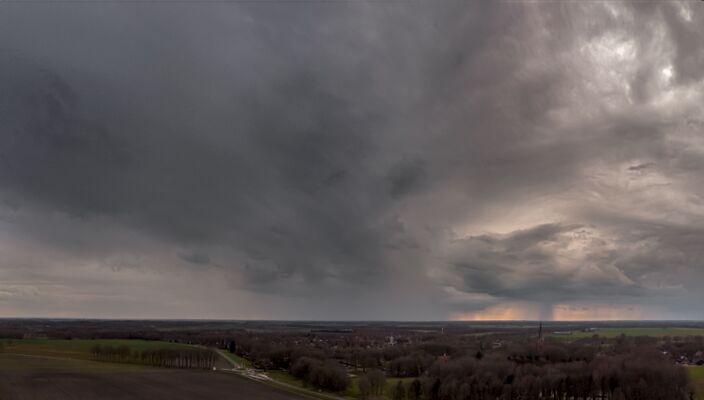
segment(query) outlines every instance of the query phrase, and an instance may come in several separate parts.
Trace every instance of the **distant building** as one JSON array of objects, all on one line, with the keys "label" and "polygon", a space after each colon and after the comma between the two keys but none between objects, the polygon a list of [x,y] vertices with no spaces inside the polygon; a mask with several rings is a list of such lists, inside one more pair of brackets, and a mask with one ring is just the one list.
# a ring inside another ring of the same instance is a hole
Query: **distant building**
[{"label": "distant building", "polygon": [[694,363],[700,365],[701,365],[704,364],[704,353],[701,351],[697,351],[692,359],[692,363]]},{"label": "distant building", "polygon": [[402,337],[394,337],[395,341],[395,343],[400,344],[412,344],[412,340],[410,338],[401,336]]},{"label": "distant building", "polygon": [[541,320],[539,324],[538,331],[536,345],[538,348],[542,348],[544,344],[545,339],[544,339],[542,322]]},{"label": "distant building", "polygon": [[46,334],[42,333],[26,333],[23,335],[23,339],[48,339],[48,337]]},{"label": "distant building", "polygon": [[556,331],[551,334],[562,336],[567,336],[572,335],[572,332],[570,331]]}]

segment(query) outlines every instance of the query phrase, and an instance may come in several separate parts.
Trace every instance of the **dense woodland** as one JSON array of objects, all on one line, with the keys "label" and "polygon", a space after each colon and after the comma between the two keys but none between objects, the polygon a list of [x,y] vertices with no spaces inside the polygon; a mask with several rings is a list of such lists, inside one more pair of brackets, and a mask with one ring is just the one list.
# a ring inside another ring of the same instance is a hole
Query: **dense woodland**
[{"label": "dense woodland", "polygon": [[[313,336],[304,344],[299,337],[249,335],[240,337],[235,350],[264,368],[285,369],[312,385],[331,390],[342,390],[344,380],[335,381],[332,376],[340,376],[341,366],[346,366],[350,372],[358,375],[359,392],[365,397],[386,394],[395,399],[457,400],[512,399],[592,399],[637,400],[688,399],[691,395],[686,372],[663,348],[676,348],[682,351],[695,351],[699,339],[689,341],[623,337],[609,340],[597,337],[570,343],[553,340],[542,341],[517,337],[486,343],[489,338],[445,336],[431,338],[426,342],[416,344],[373,347],[343,346],[337,337],[329,341]],[[387,387],[383,384],[384,377],[411,377],[415,379]]]}]

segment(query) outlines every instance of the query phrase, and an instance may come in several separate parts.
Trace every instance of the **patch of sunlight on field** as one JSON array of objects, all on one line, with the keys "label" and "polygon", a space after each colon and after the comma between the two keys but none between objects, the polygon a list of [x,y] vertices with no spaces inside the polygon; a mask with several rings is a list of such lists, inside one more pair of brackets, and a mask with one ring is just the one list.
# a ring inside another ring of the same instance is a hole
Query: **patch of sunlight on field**
[{"label": "patch of sunlight on field", "polygon": [[[380,397],[376,396],[382,399],[387,398],[391,399],[390,394],[392,389],[401,381],[406,385],[407,385],[416,378],[412,377],[400,378],[390,377],[386,377],[386,394]],[[360,394],[358,384],[358,376],[350,377],[350,384],[343,394],[347,397],[354,398],[359,398]]]},{"label": "patch of sunlight on field", "polygon": [[692,366],[688,367],[688,371],[697,395],[697,400],[704,400],[704,366]]},{"label": "patch of sunlight on field", "polygon": [[220,353],[224,355],[228,358],[237,364],[245,368],[253,368],[253,364],[248,360],[235,354],[229,352],[225,350]]},{"label": "patch of sunlight on field", "polygon": [[[312,394],[321,393],[325,395],[330,395],[338,397],[342,396],[343,398],[352,399],[359,399],[358,376],[351,376],[347,389],[340,393],[333,393],[333,392],[316,389],[306,385],[303,381],[293,376],[289,373],[285,371],[268,371],[267,374],[270,378],[276,381],[312,392]],[[399,381],[403,381],[405,384],[416,378],[386,378],[387,394],[385,395],[374,397],[380,400],[390,398],[388,394],[391,390]]]}]

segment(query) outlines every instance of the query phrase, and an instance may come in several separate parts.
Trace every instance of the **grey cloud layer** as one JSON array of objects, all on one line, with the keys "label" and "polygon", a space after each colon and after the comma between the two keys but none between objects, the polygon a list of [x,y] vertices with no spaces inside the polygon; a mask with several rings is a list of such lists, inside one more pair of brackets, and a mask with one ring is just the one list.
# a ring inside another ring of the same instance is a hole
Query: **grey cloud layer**
[{"label": "grey cloud layer", "polygon": [[[696,307],[704,295],[692,282],[703,277],[699,246],[703,224],[702,78],[704,13],[696,3],[641,4],[608,2],[579,5],[453,2],[440,4],[315,3],[307,4],[4,4],[0,27],[0,168],[5,296],[0,296],[6,310],[16,310],[44,280],[69,279],[83,268],[113,271],[93,284],[132,294],[130,287],[115,288],[113,274],[164,274],[177,281],[196,274],[226,282],[219,295],[260,305],[248,310],[243,304],[216,316],[259,315],[264,317],[445,318],[452,311],[473,311],[492,305],[520,301],[548,305],[578,302],[655,305],[678,310],[686,317],[703,317]],[[36,260],[22,267],[17,242],[37,250]],[[157,315],[166,300],[139,291]],[[208,278],[190,280],[194,293],[207,293]],[[349,300],[361,298],[383,305],[377,309]],[[100,299],[114,313],[121,300]],[[61,289],[69,294],[84,287],[78,282]],[[276,310],[276,296],[284,296],[289,303]],[[51,261],[54,250],[62,253],[63,262]],[[157,292],[161,284],[147,280]]]}]

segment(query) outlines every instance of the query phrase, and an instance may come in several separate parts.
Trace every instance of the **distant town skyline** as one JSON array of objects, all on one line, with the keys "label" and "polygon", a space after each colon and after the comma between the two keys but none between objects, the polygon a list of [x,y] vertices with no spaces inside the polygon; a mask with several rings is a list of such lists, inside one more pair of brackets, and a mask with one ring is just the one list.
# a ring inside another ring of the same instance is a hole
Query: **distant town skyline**
[{"label": "distant town skyline", "polygon": [[625,1],[555,2],[374,2],[0,2],[0,317],[149,318],[365,320],[557,320],[704,319],[704,4],[700,1],[634,2]]}]

